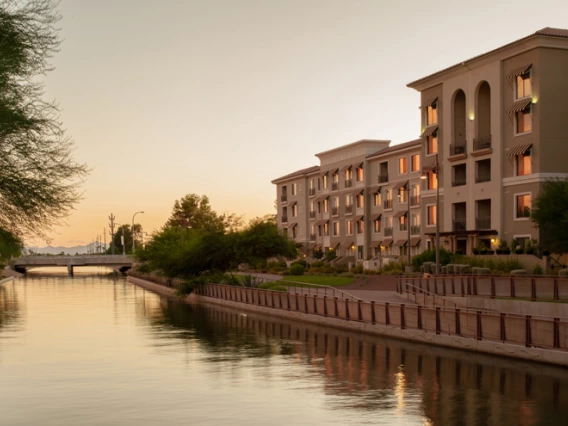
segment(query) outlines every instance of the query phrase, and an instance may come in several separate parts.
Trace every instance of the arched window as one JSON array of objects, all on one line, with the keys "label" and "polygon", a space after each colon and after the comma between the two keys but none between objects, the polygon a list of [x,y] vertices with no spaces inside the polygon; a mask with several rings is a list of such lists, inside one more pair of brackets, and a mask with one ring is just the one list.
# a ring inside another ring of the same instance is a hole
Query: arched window
[{"label": "arched window", "polygon": [[478,86],[476,104],[477,109],[476,112],[476,137],[474,140],[474,150],[486,149],[491,147],[491,96],[489,84],[485,81],[484,81]]},{"label": "arched window", "polygon": [[450,147],[450,155],[458,155],[466,152],[466,97],[464,91],[460,89],[454,94],[453,109],[453,136],[452,143]]}]

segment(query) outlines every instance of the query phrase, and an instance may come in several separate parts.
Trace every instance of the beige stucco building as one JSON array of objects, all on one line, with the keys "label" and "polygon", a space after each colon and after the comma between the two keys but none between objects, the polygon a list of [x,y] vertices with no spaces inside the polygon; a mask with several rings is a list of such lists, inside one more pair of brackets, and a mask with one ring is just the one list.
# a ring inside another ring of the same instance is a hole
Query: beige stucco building
[{"label": "beige stucco building", "polygon": [[[547,178],[568,178],[568,102],[568,30],[546,28],[524,38],[410,83],[408,87],[420,91],[422,112],[420,139],[390,147],[390,141],[365,140],[317,154],[321,164],[274,180],[278,190],[278,224],[309,250],[315,247],[335,248],[344,260],[362,260],[383,255],[401,256],[410,248],[412,255],[433,245],[436,226],[436,184],[440,195],[440,246],[450,250],[469,254],[480,241],[494,249],[502,238],[509,242],[515,237],[521,245],[528,239],[542,240],[529,218],[532,203]],[[434,165],[437,159],[439,165],[436,176]]]}]

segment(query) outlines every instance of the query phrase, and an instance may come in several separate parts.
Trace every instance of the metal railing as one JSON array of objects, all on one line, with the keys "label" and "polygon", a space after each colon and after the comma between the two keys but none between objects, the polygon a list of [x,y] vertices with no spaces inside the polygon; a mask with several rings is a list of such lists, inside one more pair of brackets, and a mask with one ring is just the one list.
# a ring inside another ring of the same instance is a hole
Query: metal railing
[{"label": "metal railing", "polygon": [[315,219],[316,217],[316,211],[310,211],[309,214],[309,218],[311,219]]},{"label": "metal railing", "polygon": [[308,193],[310,197],[312,197],[316,195],[316,188],[309,188]]},{"label": "metal railing", "polygon": [[411,227],[411,234],[414,235],[420,235],[421,230],[419,225],[414,225],[412,226]]},{"label": "metal railing", "polygon": [[458,143],[454,144],[450,144],[450,155],[452,156],[464,154],[467,154],[467,148],[466,141],[465,141]]},{"label": "metal railing", "polygon": [[346,179],[345,182],[345,188],[351,188],[353,185],[353,180],[351,179]]},{"label": "metal railing", "polygon": [[491,175],[489,174],[484,174],[476,176],[475,182],[478,183],[487,182],[491,181]]},{"label": "metal railing", "polygon": [[393,233],[393,228],[391,227],[386,227],[388,228],[383,228],[383,232],[386,238],[387,237],[392,237]]},{"label": "metal railing", "polygon": [[405,223],[401,223],[399,226],[399,230],[402,231],[407,231],[408,229],[408,225]]},{"label": "metal railing", "polygon": [[332,207],[331,210],[331,215],[333,216],[337,216],[339,213],[338,207]]},{"label": "metal railing", "polygon": [[464,220],[454,220],[453,223],[453,231],[456,232],[465,231],[466,229],[466,221]]},{"label": "metal railing", "polygon": [[384,183],[388,182],[388,173],[381,173],[383,174],[379,174],[378,179],[378,183]]},{"label": "metal railing", "polygon": [[492,229],[491,228],[491,217],[480,217],[476,218],[476,230]]},{"label": "metal railing", "polygon": [[383,201],[383,208],[386,209],[392,209],[393,201],[392,199],[388,199]]},{"label": "metal railing", "polygon": [[416,206],[420,205],[420,195],[414,195],[410,197],[410,205],[412,206]]},{"label": "metal railing", "polygon": [[350,205],[346,205],[345,210],[345,212],[346,214],[354,212],[353,211],[353,206],[352,204]]},{"label": "metal railing", "polygon": [[281,195],[280,199],[282,203],[283,202],[287,202],[287,195]]},{"label": "metal railing", "polygon": [[286,216],[282,216],[282,223],[287,223],[288,221],[288,217]]},{"label": "metal railing", "polygon": [[334,191],[338,190],[339,185],[338,182],[332,182],[332,185],[331,190]]},{"label": "metal railing", "polygon": [[316,241],[316,234],[310,234],[310,241]]},{"label": "metal railing", "polygon": [[452,187],[454,187],[466,185],[466,178],[465,176],[463,177],[455,177],[452,181]]},{"label": "metal railing", "polygon": [[492,144],[492,140],[491,135],[488,136],[480,138],[474,138],[473,141],[473,150],[476,151],[487,149],[491,149]]}]

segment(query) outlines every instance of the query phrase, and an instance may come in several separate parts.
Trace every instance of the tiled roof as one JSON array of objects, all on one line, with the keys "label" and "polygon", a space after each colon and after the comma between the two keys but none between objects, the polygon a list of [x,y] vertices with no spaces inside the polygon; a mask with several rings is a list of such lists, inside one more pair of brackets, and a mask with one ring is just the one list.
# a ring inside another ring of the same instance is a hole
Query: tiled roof
[{"label": "tiled roof", "polygon": [[548,36],[553,37],[568,38],[568,29],[561,29],[546,27],[518,40],[512,42],[482,54],[476,56],[466,60],[462,62],[451,66],[419,79],[407,84],[407,87],[411,87],[416,84],[423,81],[435,76],[446,72],[464,65],[472,61],[506,48],[518,43],[526,40],[535,36]]},{"label": "tiled roof", "polygon": [[319,172],[320,168],[319,166],[313,166],[308,168],[302,169],[292,173],[273,180],[272,183],[276,183],[280,181],[288,180],[295,177],[299,177],[302,176],[316,172]]},{"label": "tiled roof", "polygon": [[401,150],[407,148],[418,146],[422,143],[422,139],[417,139],[415,140],[396,145],[390,147],[379,151],[369,155],[366,157],[367,159],[372,158],[379,156],[382,156],[383,154],[390,153]]}]

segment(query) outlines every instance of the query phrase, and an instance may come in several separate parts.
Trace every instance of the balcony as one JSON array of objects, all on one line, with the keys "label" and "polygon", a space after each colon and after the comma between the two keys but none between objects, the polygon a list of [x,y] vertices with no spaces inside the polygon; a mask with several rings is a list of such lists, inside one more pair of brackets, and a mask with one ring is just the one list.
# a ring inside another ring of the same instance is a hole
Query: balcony
[{"label": "balcony", "polygon": [[490,174],[481,174],[483,175],[476,176],[475,182],[478,183],[487,182],[491,181],[491,177]]},{"label": "balcony", "polygon": [[466,178],[465,176],[463,177],[455,177],[452,181],[452,187],[455,187],[462,186],[466,185]]},{"label": "balcony", "polygon": [[384,228],[383,232],[385,237],[392,237],[393,233],[393,228],[391,227],[387,227],[389,228]]},{"label": "balcony", "polygon": [[401,231],[407,231],[408,229],[407,224],[405,223],[401,223],[399,229]]},{"label": "balcony", "polygon": [[288,220],[287,216],[282,216],[282,223],[287,223],[288,221]]},{"label": "balcony", "polygon": [[414,235],[420,235],[420,226],[418,225],[414,225],[412,226],[411,227],[411,234]]},{"label": "balcony", "polygon": [[410,197],[410,205],[413,206],[419,206],[420,204],[420,195],[414,195]]},{"label": "balcony", "polygon": [[310,234],[310,241],[316,241],[316,234]]},{"label": "balcony", "polygon": [[450,156],[464,155],[467,154],[467,150],[466,141],[450,145]]},{"label": "balcony", "polygon": [[280,198],[281,202],[287,202],[287,196],[285,193],[283,196],[282,194]]},{"label": "balcony", "polygon": [[352,214],[353,212],[353,205],[347,205],[345,208],[345,213],[348,214]]},{"label": "balcony", "polygon": [[381,173],[383,174],[379,174],[378,179],[378,183],[387,183],[388,181],[388,173]]},{"label": "balcony", "polygon": [[310,198],[311,197],[312,197],[316,195],[316,188],[309,188],[308,193]]},{"label": "balcony", "polygon": [[476,218],[476,230],[492,229],[491,228],[491,217],[480,217]]},{"label": "balcony", "polygon": [[383,208],[386,209],[392,209],[393,200],[391,199],[387,200],[384,200],[383,204]]},{"label": "balcony", "polygon": [[466,231],[466,221],[465,219],[463,220],[454,220],[453,223],[453,231],[456,232]]},{"label": "balcony", "polygon": [[351,179],[346,179],[345,182],[345,188],[351,188],[353,185],[353,180]]},{"label": "balcony", "polygon": [[491,150],[492,144],[492,140],[491,135],[485,137],[473,139],[473,150],[474,152],[479,151]]},{"label": "balcony", "polygon": [[316,211],[310,211],[309,214],[309,218],[311,219],[315,219],[316,217]]},{"label": "balcony", "polygon": [[337,191],[339,186],[338,182],[332,182],[332,185],[331,190],[333,191]]},{"label": "balcony", "polygon": [[332,207],[331,210],[331,215],[334,216],[338,216],[339,212],[339,211],[338,207]]}]

